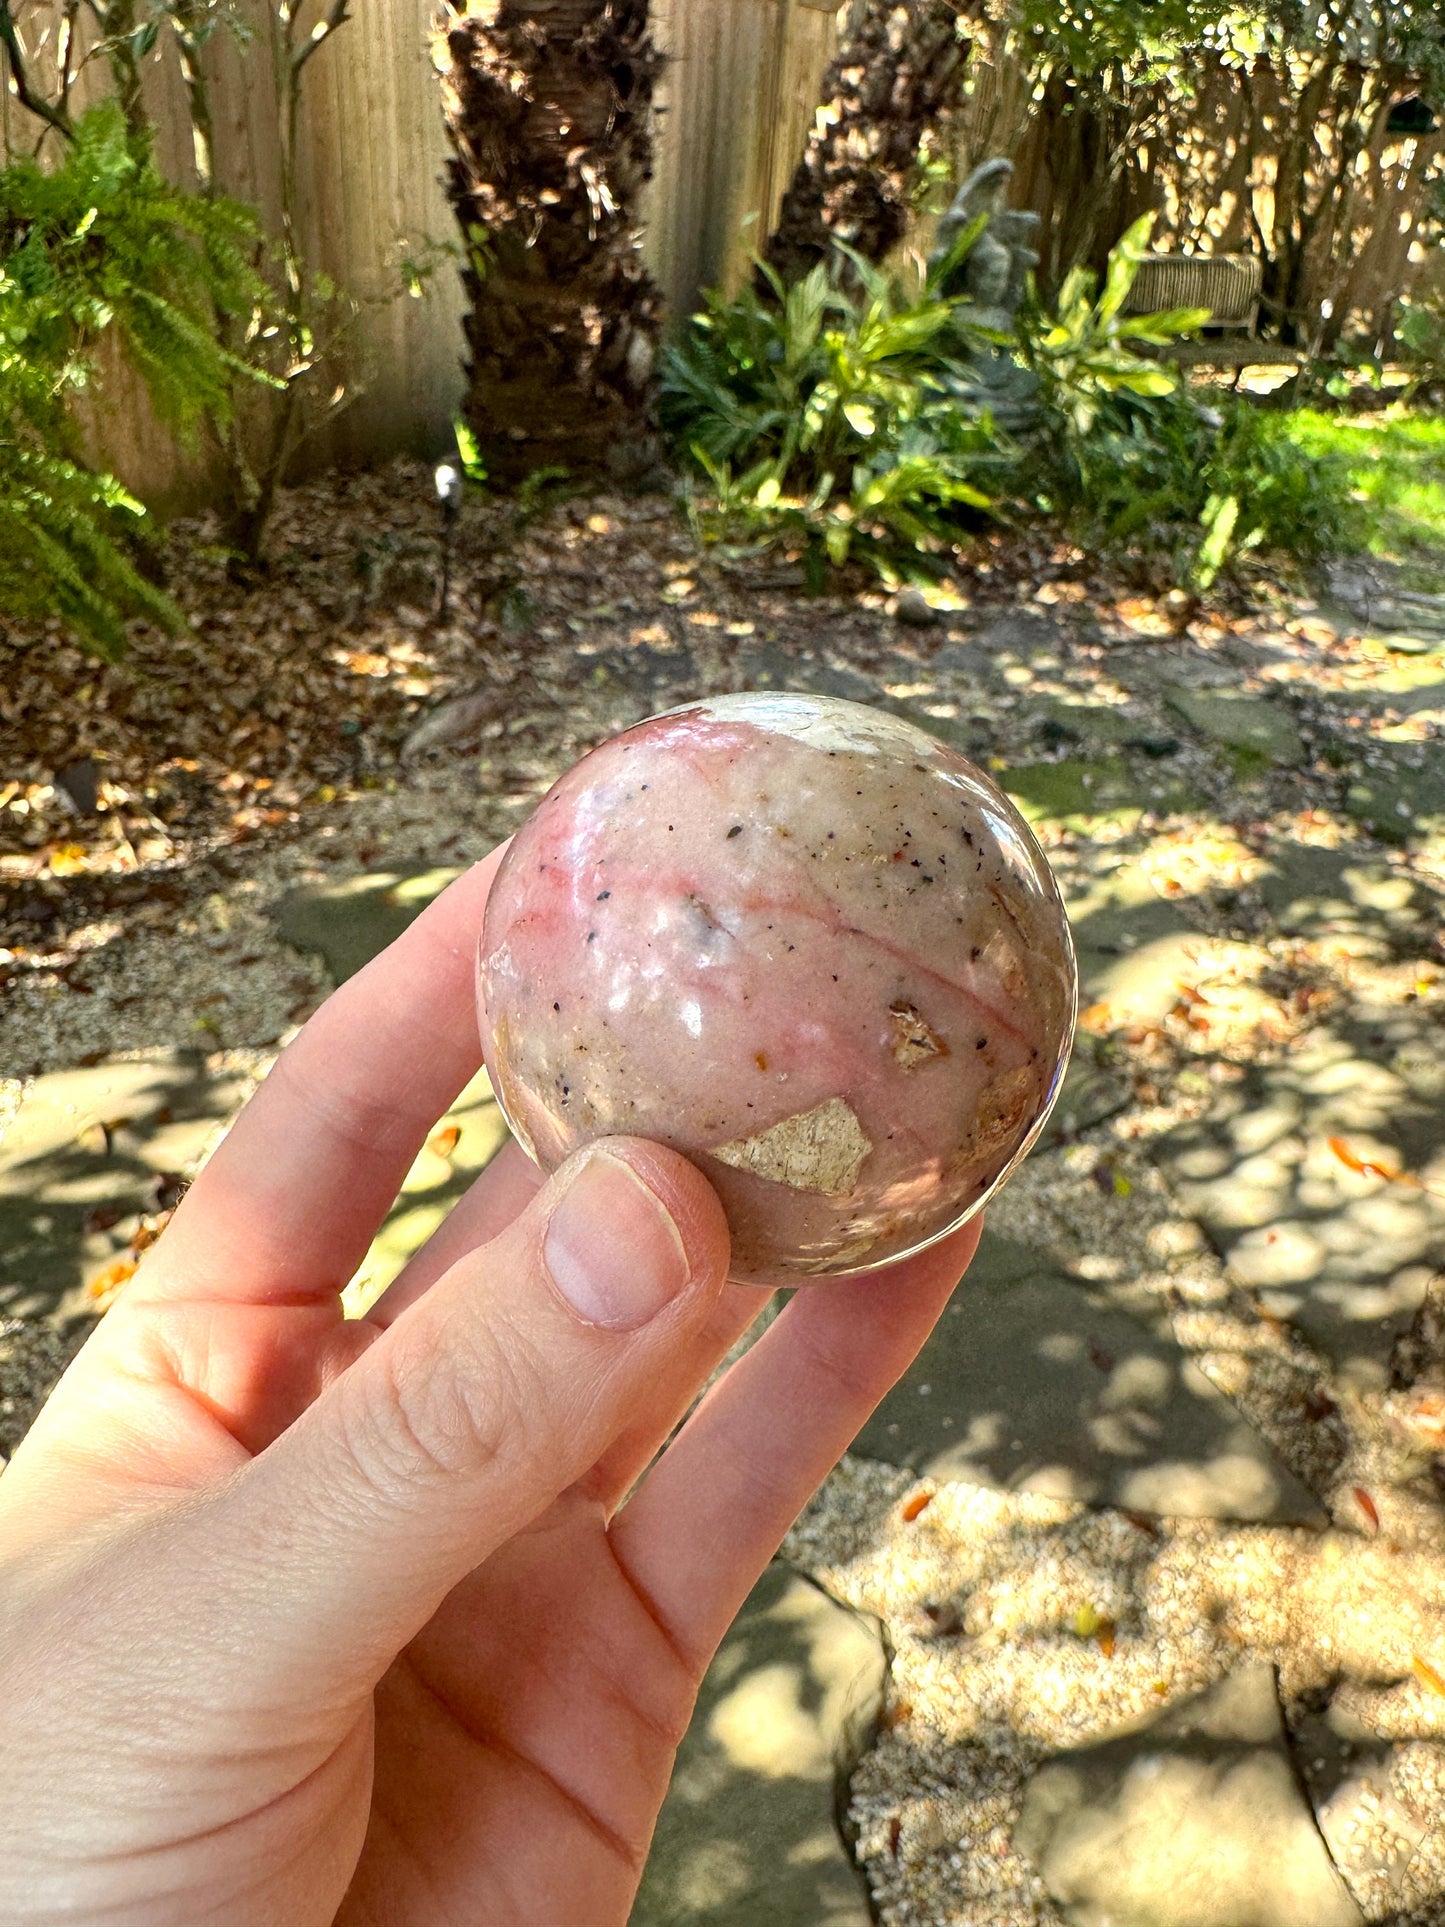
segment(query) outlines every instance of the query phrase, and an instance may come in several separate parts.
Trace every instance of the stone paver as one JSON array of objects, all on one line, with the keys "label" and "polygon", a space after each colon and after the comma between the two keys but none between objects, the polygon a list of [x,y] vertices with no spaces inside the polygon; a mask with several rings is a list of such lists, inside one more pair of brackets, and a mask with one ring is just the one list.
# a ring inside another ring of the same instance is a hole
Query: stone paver
[{"label": "stone paver", "polygon": [[[1392,1345],[1419,1306],[1433,1274],[1445,1261],[1445,1037],[1432,1014],[1402,1003],[1373,1008],[1362,999],[1278,1061],[1250,1064],[1242,1080],[1217,1091],[1206,1115],[1166,1135],[1155,1151],[1182,1208],[1200,1221],[1239,1282],[1259,1291],[1275,1315],[1288,1318],[1358,1384],[1380,1384]],[[1346,1156],[1404,1174],[1401,1182],[1351,1169]]]},{"label": "stone paver", "polygon": [[1298,723],[1280,701],[1214,691],[1175,687],[1168,692],[1167,705],[1206,739],[1241,761],[1296,767],[1304,758]]},{"label": "stone paver", "polygon": [[855,1443],[856,1453],[938,1477],[1184,1516],[1321,1522],[1320,1505],[1178,1347],[1021,1244],[986,1232],[967,1278],[913,1367],[878,1409]]},{"label": "stone paver", "polygon": [[361,873],[346,880],[296,890],[283,899],[276,913],[277,934],[297,949],[320,952],[335,985],[346,980],[401,934],[434,898],[463,871],[456,866],[418,871]]},{"label": "stone paver", "polygon": [[844,1846],[836,1821],[838,1794],[880,1710],[888,1663],[876,1621],[838,1604],[785,1566],[774,1565],[759,1582],[712,1662],[664,1805],[630,1927],[869,1927],[871,1916],[862,1882]]},{"label": "stone paver", "polygon": [[208,1069],[206,1057],[192,1050],[170,1049],[45,1076],[30,1082],[0,1144],[0,1316],[70,1315],[87,1309],[86,1285],[126,1244],[139,1219],[170,1202],[176,1179],[188,1175],[248,1093],[252,1081],[246,1072]]},{"label": "stone paver", "polygon": [[1348,813],[1377,836],[1388,842],[1409,843],[1445,827],[1445,746],[1400,745],[1376,748],[1370,767],[1361,770],[1350,783],[1345,800]]},{"label": "stone paver", "polygon": [[1285,1740],[1271,1666],[1260,1662],[1241,1669],[1205,1694],[1126,1735],[1053,1757],[1030,1782],[1014,1843],[1034,1859],[1070,1927],[1356,1927],[1363,1917],[1337,1875],[1294,1775]]},{"label": "stone paver", "polygon": [[1275,929],[1283,936],[1302,937],[1326,943],[1335,954],[1346,948],[1354,955],[1384,960],[1394,947],[1426,954],[1441,911],[1438,897],[1405,868],[1373,858],[1356,848],[1331,849],[1298,844],[1274,850],[1254,884]]},{"label": "stone paver", "polygon": [[1198,801],[1185,782],[1162,766],[1137,767],[1121,755],[1105,755],[1014,767],[998,774],[1000,781],[1028,819],[1034,822],[1049,820],[1067,828],[1084,829],[1095,819],[1107,819],[1119,826],[1134,826],[1146,811],[1178,811]]}]

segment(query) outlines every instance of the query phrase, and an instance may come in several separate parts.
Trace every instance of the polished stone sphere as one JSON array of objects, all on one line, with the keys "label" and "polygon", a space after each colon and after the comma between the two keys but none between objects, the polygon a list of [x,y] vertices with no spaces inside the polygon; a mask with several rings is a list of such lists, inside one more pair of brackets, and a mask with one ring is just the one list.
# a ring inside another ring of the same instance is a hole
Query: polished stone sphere
[{"label": "polished stone sphere", "polygon": [[1042,851],[1012,804],[981,770],[913,724],[867,706],[805,695],[759,692],[704,700],[644,722],[593,750],[554,786],[512,842],[491,891],[478,963],[485,1060],[500,1104],[519,1143],[548,1171],[587,1140],[627,1132],[663,1141],[695,1161],[719,1192],[731,1227],[736,1279],[782,1286],[867,1271],[920,1249],[975,1214],[1035,1139],[1061,1084],[1076,1014],[1076,967],[1063,903]]}]

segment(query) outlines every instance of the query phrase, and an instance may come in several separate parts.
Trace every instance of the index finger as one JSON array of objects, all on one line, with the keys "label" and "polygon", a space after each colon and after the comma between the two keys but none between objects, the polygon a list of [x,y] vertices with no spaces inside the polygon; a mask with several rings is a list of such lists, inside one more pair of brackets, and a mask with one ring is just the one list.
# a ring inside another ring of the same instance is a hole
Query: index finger
[{"label": "index finger", "polygon": [[176,1211],[147,1268],[146,1288],[161,1295],[294,1305],[338,1294],[358,1266],[427,1134],[482,1063],[475,990],[475,956],[487,896],[504,844],[450,885],[395,942],[335,992],[286,1047]]}]

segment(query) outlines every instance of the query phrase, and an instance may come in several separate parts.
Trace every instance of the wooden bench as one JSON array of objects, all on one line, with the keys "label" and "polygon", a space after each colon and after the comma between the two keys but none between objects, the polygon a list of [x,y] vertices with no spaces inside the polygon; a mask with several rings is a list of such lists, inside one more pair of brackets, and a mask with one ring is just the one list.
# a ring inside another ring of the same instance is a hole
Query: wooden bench
[{"label": "wooden bench", "polygon": [[1171,359],[1190,364],[1241,368],[1248,365],[1296,366],[1302,360],[1299,350],[1256,340],[1264,264],[1250,254],[1192,255],[1155,253],[1144,256],[1124,305],[1125,314],[1143,314],[1178,308],[1208,309],[1207,329],[1220,331],[1218,338],[1181,341],[1162,351]]}]

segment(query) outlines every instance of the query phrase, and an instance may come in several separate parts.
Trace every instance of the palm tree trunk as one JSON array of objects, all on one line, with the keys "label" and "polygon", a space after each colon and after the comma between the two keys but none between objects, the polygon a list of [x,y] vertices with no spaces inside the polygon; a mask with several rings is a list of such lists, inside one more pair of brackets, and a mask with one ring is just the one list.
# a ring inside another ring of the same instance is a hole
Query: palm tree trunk
[{"label": "palm tree trunk", "polygon": [[651,170],[650,104],[660,60],[649,33],[646,0],[447,0],[435,48],[453,151],[447,182],[466,248],[468,390],[464,413],[494,477],[515,482],[545,465],[620,483],[642,480],[659,459],[654,420],[654,366],[661,327],[661,296],[640,260],[636,203]]},{"label": "palm tree trunk", "polygon": [[870,261],[879,262],[904,237],[921,141],[955,109],[961,98],[967,51],[955,0],[869,0],[861,22],[832,63],[823,81],[822,104],[805,150],[786,193],[764,257],[787,284],[802,278],[816,262],[829,257],[833,237],[845,241]]}]

